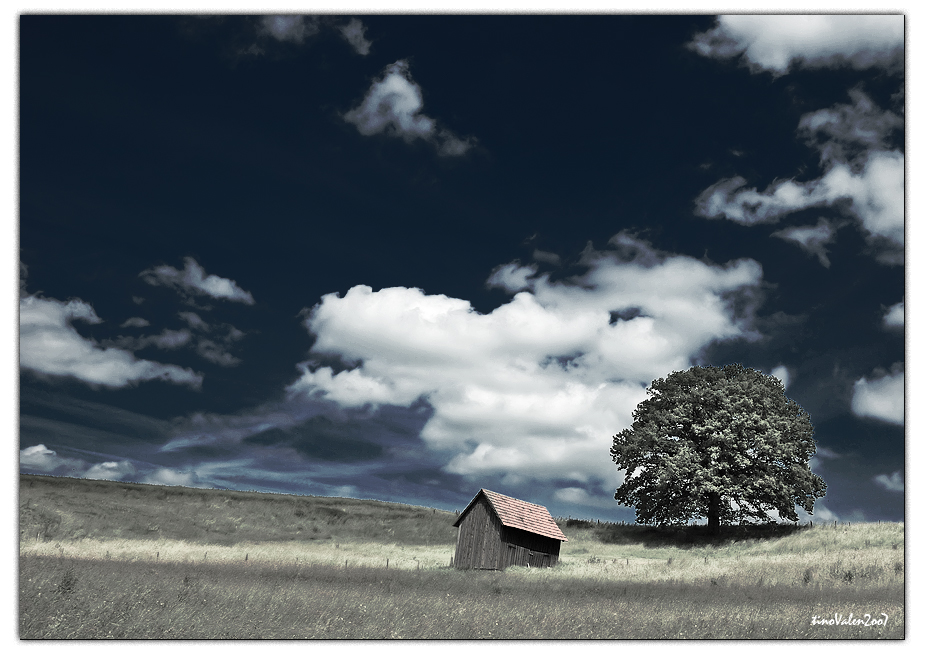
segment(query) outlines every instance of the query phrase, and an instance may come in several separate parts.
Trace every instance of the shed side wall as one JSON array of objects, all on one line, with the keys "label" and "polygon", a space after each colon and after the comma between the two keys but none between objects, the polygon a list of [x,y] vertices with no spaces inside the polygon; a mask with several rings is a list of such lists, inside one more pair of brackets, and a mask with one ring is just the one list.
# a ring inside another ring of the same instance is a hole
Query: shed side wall
[{"label": "shed side wall", "polygon": [[500,520],[488,504],[486,498],[480,498],[469,510],[459,526],[456,555],[454,561],[457,568],[499,569],[504,568],[505,564],[501,541],[501,532],[502,526]]},{"label": "shed side wall", "polygon": [[508,551],[505,564],[512,565],[540,567],[547,566],[554,566],[558,561],[561,544],[558,540],[515,528],[505,527],[502,533],[502,539],[505,543]]}]

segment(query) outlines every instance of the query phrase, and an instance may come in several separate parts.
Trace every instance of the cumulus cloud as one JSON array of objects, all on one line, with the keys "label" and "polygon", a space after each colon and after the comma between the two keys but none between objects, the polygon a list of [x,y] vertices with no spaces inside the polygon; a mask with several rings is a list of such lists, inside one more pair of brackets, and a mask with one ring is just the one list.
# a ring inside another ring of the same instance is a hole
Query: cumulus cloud
[{"label": "cumulus cloud", "polygon": [[902,472],[897,470],[890,475],[881,474],[874,477],[873,481],[880,486],[888,491],[900,492],[904,492],[904,478]]},{"label": "cumulus cloud", "polygon": [[133,354],[122,349],[113,347],[102,347],[94,341],[81,336],[72,325],[73,320],[81,320],[93,325],[102,322],[91,306],[77,298],[66,302],[32,296],[20,299],[20,364],[22,368],[39,374],[55,376],[69,376],[90,384],[112,387],[122,387],[142,381],[157,379],[199,388],[203,377],[189,369],[135,358]]},{"label": "cumulus cloud", "polygon": [[135,467],[128,461],[123,460],[118,462],[104,462],[93,465],[90,469],[85,472],[82,477],[89,479],[106,480],[121,480],[135,475],[136,471]]},{"label": "cumulus cloud", "polygon": [[86,468],[86,464],[81,460],[59,456],[56,451],[49,449],[43,444],[39,444],[20,450],[20,468],[25,471],[48,473],[68,473],[72,474]]},{"label": "cumulus cloud", "polygon": [[[903,262],[905,204],[904,185],[905,164],[903,152],[885,149],[890,135],[899,124],[896,115],[878,110],[863,93],[856,91],[851,94],[853,103],[807,114],[801,119],[799,131],[820,154],[820,160],[825,172],[820,178],[803,182],[788,179],[775,181],[762,191],[748,186],[745,178],[738,176],[721,180],[703,191],[695,200],[695,213],[708,219],[725,218],[746,225],[777,222],[786,215],[814,207],[835,207],[854,218],[865,234],[879,261],[886,264],[898,264]],[[833,237],[835,226],[822,220],[815,228],[801,227],[784,230],[774,235],[796,242],[819,257],[823,264],[828,261],[824,246]]]},{"label": "cumulus cloud", "polygon": [[[533,479],[573,481],[570,487],[596,483],[610,494],[618,476],[607,456],[613,434],[632,423],[632,410],[645,396],[645,388],[655,378],[689,367],[703,348],[716,340],[750,338],[755,289],[761,280],[761,267],[752,260],[741,260],[722,266],[706,264],[693,258],[662,253],[628,235],[620,233],[603,252],[589,245],[581,256],[585,274],[556,282],[530,268],[512,264],[495,271],[490,282],[513,293],[512,299],[487,315],[476,312],[468,301],[402,287],[373,290],[366,286],[353,287],[343,297],[329,293],[310,312],[304,326],[316,337],[309,360],[300,364],[301,378],[288,388],[289,396],[325,400],[344,407],[409,406],[422,398],[434,409],[420,436],[428,446],[449,456],[445,471],[472,476],[499,474],[514,482]],[[329,364],[339,358],[343,366]]]},{"label": "cumulus cloud", "polygon": [[402,138],[409,143],[420,138],[433,144],[443,156],[461,156],[472,146],[472,139],[461,139],[448,130],[438,127],[437,122],[422,113],[423,99],[421,88],[411,77],[407,60],[400,60],[387,66],[381,79],[375,80],[360,106],[345,113],[343,119],[355,125],[361,134],[368,135],[383,133]]},{"label": "cumulus cloud", "polygon": [[796,65],[808,68],[849,66],[861,70],[873,67],[893,67],[901,62],[904,43],[904,17],[900,15],[776,15],[745,14],[719,17],[713,29],[695,36],[689,47],[704,56],[727,60],[740,56],[753,72],[769,71],[776,75],[784,74]]},{"label": "cumulus cloud", "polygon": [[342,25],[338,27],[343,37],[354,49],[359,55],[369,55],[371,44],[365,37],[366,27],[358,18],[352,18],[346,25]]},{"label": "cumulus cloud", "polygon": [[904,372],[901,368],[901,364],[896,364],[891,372],[881,374],[869,380],[865,376],[855,382],[851,407],[852,412],[858,416],[874,418],[886,422],[898,425],[904,425]]},{"label": "cumulus cloud", "polygon": [[148,269],[139,274],[145,282],[154,286],[167,286],[186,294],[203,296],[243,303],[249,305],[253,305],[255,301],[251,293],[240,288],[235,281],[212,274],[206,275],[204,269],[192,257],[185,257],[184,262],[184,270],[178,270],[168,265],[162,265]]},{"label": "cumulus cloud", "polygon": [[838,227],[831,222],[823,218],[814,226],[793,226],[775,232],[770,235],[776,237],[796,243],[809,254],[817,257],[821,265],[827,268],[831,266],[826,246],[833,241],[837,228]]},{"label": "cumulus cloud", "polygon": [[904,300],[888,308],[883,318],[883,323],[885,327],[894,328],[900,328],[904,327]]}]

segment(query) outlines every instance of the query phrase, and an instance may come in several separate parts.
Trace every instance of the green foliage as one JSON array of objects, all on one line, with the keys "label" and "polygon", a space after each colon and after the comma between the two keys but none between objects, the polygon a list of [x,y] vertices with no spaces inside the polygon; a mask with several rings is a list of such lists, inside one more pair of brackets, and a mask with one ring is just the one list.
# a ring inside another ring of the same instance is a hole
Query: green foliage
[{"label": "green foliage", "polygon": [[796,504],[811,514],[815,499],[825,495],[826,483],[810,471],[808,464],[816,449],[810,417],[804,409],[784,395],[784,387],[778,379],[737,364],[723,367],[696,367],[655,380],[648,390],[648,397],[635,409],[633,425],[614,436],[611,456],[618,468],[626,472],[626,478],[614,496],[621,504],[635,507],[638,524],[681,525],[693,519],[707,518],[713,529],[722,524],[772,521],[767,512],[776,511],[782,519],[797,521]]}]

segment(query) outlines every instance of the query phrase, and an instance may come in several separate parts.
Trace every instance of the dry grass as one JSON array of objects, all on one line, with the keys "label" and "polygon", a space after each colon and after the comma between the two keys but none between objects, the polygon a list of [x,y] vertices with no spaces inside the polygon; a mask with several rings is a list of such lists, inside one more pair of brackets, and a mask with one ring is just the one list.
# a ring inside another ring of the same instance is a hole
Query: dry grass
[{"label": "dry grass", "polygon": [[[561,523],[568,537],[559,565],[551,569],[510,568],[504,572],[458,571],[447,566],[454,550],[452,539],[437,539],[453,513],[342,499],[257,498],[194,490],[175,496],[169,510],[180,518],[146,538],[125,527],[130,512],[122,512],[123,520],[75,520],[87,500],[77,487],[47,486],[33,480],[32,493],[21,493],[20,506],[29,517],[56,515],[63,518],[47,535],[28,536],[36,521],[25,523],[20,544],[20,637],[26,639],[211,639],[215,638],[454,639],[900,639],[904,637],[904,530],[902,524],[831,526],[797,530],[734,532],[721,539],[706,539],[694,531],[675,533],[628,526]],[[234,541],[226,532],[213,542],[203,538],[203,520],[216,525],[251,525],[243,532],[257,536],[262,514],[297,519],[310,526],[310,510],[330,535],[327,539],[281,538],[286,529],[268,527],[262,537]],[[813,617],[830,621],[837,615],[874,622],[887,614],[886,625],[813,625]],[[123,489],[95,485],[87,493],[116,507]],[[160,508],[142,494],[132,501],[156,518]],[[390,526],[389,515],[407,523],[408,537]],[[204,501],[213,511],[193,520]]]}]

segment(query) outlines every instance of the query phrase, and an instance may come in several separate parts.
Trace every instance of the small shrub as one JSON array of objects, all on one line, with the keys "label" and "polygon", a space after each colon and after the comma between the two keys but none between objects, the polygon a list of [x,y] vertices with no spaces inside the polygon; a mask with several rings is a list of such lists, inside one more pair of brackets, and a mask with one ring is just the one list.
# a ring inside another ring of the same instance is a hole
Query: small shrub
[{"label": "small shrub", "polygon": [[75,591],[77,583],[77,577],[73,567],[69,567],[65,571],[56,588],[57,593],[64,595],[70,595]]},{"label": "small shrub", "polygon": [[811,568],[807,568],[804,572],[802,578],[804,585],[808,585],[813,582],[814,576],[813,570]]}]

